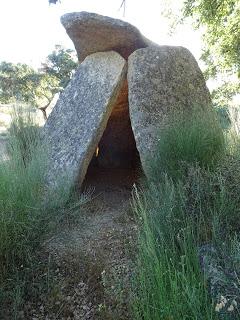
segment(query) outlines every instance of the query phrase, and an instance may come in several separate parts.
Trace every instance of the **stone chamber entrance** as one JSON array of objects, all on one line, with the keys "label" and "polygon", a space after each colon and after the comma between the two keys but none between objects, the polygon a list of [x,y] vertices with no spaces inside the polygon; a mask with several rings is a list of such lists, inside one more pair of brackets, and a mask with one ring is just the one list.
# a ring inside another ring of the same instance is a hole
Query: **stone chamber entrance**
[{"label": "stone chamber entrance", "polygon": [[131,189],[134,183],[138,180],[142,173],[140,158],[133,133],[129,114],[128,93],[128,84],[126,79],[119,93],[118,97],[108,121],[107,125],[96,150],[89,165],[82,187],[84,189],[91,187],[100,192],[103,188],[124,188]]}]

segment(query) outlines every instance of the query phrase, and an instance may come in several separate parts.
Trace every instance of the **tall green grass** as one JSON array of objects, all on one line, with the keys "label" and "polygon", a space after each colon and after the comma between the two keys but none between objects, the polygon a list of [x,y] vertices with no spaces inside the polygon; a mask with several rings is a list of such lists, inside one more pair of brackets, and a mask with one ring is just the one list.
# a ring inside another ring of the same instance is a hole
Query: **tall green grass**
[{"label": "tall green grass", "polygon": [[[159,142],[154,159],[150,160],[149,166],[150,182],[146,183],[141,191],[135,190],[133,209],[140,224],[139,242],[133,288],[133,309],[134,319],[154,320],[177,319],[192,319],[196,320],[221,319],[237,319],[240,315],[238,307],[231,311],[227,310],[231,302],[240,299],[239,267],[240,255],[239,249],[240,213],[239,188],[240,170],[239,151],[236,141],[226,139],[212,111],[194,111],[190,114],[174,114],[171,123],[160,131]],[[208,250],[210,261],[206,262],[207,258],[201,254],[203,248],[214,248],[214,258]],[[215,310],[222,296],[227,297],[228,304],[220,310]],[[235,277],[228,276],[235,273]]]},{"label": "tall green grass", "polygon": [[[30,115],[22,113],[21,108],[14,113],[11,127],[8,136],[8,158],[4,161],[0,162],[0,304],[2,307],[0,311],[0,318],[4,317],[4,313],[7,309],[11,310],[9,318],[13,319],[17,318],[17,309],[23,302],[24,296],[27,291],[31,291],[31,284],[29,288],[29,279],[35,268],[42,261],[38,261],[38,252],[41,244],[48,235],[59,223],[64,217],[64,215],[73,214],[75,209],[80,207],[88,198],[84,196],[76,197],[72,195],[70,202],[69,198],[69,194],[65,192],[65,188],[68,183],[66,179],[60,184],[58,189],[53,191],[46,187],[45,176],[48,163],[48,157],[47,146],[43,144],[41,139],[40,128],[36,126]],[[70,215],[67,219],[71,219]]]},{"label": "tall green grass", "polygon": [[9,135],[9,159],[0,163],[0,264],[1,276],[3,277],[9,268],[14,268],[22,264],[30,254],[29,251],[34,249],[40,240],[43,227],[39,228],[46,219],[44,211],[40,210],[44,192],[44,177],[46,162],[46,154],[39,142],[40,140],[36,133],[32,137],[32,130],[27,128],[33,128],[32,123],[29,126],[29,122],[18,115],[16,115],[13,120],[12,130]]},{"label": "tall green grass", "polygon": [[161,179],[161,175],[167,173],[174,179],[180,178],[182,174],[184,175],[186,165],[196,163],[201,167],[208,168],[212,168],[224,154],[225,148],[225,141],[223,133],[216,114],[213,110],[192,108],[194,110],[174,112],[169,115],[163,126],[159,131],[159,139],[154,157],[149,160],[149,176],[155,181],[159,181]]},{"label": "tall green grass", "polygon": [[198,217],[199,223],[195,224],[194,217],[187,217],[185,210],[186,200],[181,184],[176,185],[166,176],[163,186],[150,185],[148,190],[141,195],[137,191],[135,195],[134,210],[140,218],[142,223],[142,228],[139,243],[139,251],[137,261],[137,272],[134,285],[136,290],[135,294],[134,309],[135,319],[149,319],[153,320],[178,319],[196,319],[201,320],[215,319],[212,302],[207,290],[206,283],[199,264],[197,244],[201,234],[201,230],[200,225],[202,217]]}]

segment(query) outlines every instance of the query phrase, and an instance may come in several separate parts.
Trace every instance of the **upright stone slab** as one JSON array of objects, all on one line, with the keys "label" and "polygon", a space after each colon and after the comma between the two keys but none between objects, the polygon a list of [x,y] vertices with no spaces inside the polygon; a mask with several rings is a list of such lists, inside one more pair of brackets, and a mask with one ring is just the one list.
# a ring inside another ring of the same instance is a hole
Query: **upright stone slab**
[{"label": "upright stone slab", "polygon": [[93,53],[113,50],[119,53],[126,59],[133,52],[137,49],[146,47],[152,44],[152,42],[144,37],[136,27],[124,21],[93,13],[82,11],[84,12],[78,12],[68,13],[62,16],[61,21],[66,30],[67,33],[74,43],[80,63],[88,55]]},{"label": "upright stone slab", "polygon": [[193,55],[186,49],[182,47],[162,46],[140,49],[131,54],[128,60],[129,109],[132,126],[136,142],[137,148],[139,152],[143,168],[147,175],[147,159],[153,154],[159,134],[158,132],[164,122],[164,120],[171,111],[182,108],[190,110],[193,107],[200,107],[207,108],[211,103],[210,95],[205,83],[202,73]]},{"label": "upright stone slab", "polygon": [[72,186],[77,179],[81,184],[86,173],[89,163],[102,135],[118,95],[118,93],[126,75],[126,62],[117,52],[105,52],[90,55],[80,65],[71,81],[62,94],[44,126],[44,137],[48,145],[49,151],[49,168],[46,174],[48,184],[53,185],[64,176]]}]

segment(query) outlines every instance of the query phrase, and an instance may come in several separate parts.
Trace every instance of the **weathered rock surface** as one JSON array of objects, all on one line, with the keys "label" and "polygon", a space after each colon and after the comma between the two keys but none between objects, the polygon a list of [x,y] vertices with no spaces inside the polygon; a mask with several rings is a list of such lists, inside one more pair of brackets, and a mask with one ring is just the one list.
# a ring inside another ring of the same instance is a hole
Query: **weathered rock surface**
[{"label": "weathered rock surface", "polygon": [[167,116],[172,110],[182,108],[190,110],[193,107],[207,107],[211,103],[209,91],[206,86],[204,78],[193,55],[186,49],[182,47],[164,46],[152,47],[137,50],[128,58],[129,107],[132,126],[142,165],[145,172],[147,175],[147,161],[150,155],[154,152],[158,136],[158,132]]},{"label": "weathered rock surface", "polygon": [[61,21],[67,32],[67,33],[74,43],[80,63],[88,55],[97,52],[108,51],[113,50],[117,52],[126,59],[133,52],[137,49],[146,47],[152,44],[150,40],[146,39],[137,28],[130,24],[121,20],[115,19],[109,17],[87,12],[76,12],[72,13],[67,13],[61,17]]},{"label": "weathered rock surface", "polygon": [[238,306],[240,301],[239,292],[240,287],[239,282],[240,270],[235,269],[232,263],[226,263],[226,261],[234,261],[234,257],[232,256],[230,251],[228,248],[224,253],[224,250],[217,248],[210,244],[206,244],[201,246],[198,251],[199,255],[200,265],[205,278],[206,282],[208,286],[208,290],[214,302],[215,306],[215,311],[217,311],[219,315],[219,319],[226,319],[227,314],[227,319],[232,320],[239,318],[239,310]]},{"label": "weathered rock surface", "polygon": [[49,168],[47,174],[47,180],[50,185],[54,185],[58,179],[65,177],[71,186],[77,179],[81,183],[83,180],[89,163],[102,135],[118,95],[121,86],[126,76],[126,62],[117,52],[106,52],[93,54],[87,57],[77,70],[74,76],[67,87],[61,95],[57,103],[47,121],[44,128],[44,136],[48,143],[49,149]]}]

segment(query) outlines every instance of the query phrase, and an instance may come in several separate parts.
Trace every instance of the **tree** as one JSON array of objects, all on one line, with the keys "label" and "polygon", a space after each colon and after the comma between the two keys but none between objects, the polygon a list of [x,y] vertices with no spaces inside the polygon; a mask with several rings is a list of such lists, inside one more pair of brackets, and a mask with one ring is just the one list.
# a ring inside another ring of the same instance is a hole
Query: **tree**
[{"label": "tree", "polygon": [[35,106],[42,111],[44,119],[45,120],[47,120],[47,115],[46,110],[49,105],[50,105],[55,94],[61,91],[62,88],[60,87],[58,78],[52,75],[50,75],[46,73],[37,73],[30,75],[30,76],[32,87],[32,98],[31,103]]},{"label": "tree", "polygon": [[0,65],[0,101],[3,103],[11,103],[17,100],[20,101],[27,101],[31,100],[32,96],[32,85],[30,77],[35,72],[32,68],[25,64],[15,64],[7,62],[2,62]]},{"label": "tree", "polygon": [[203,37],[204,43],[204,47],[202,55],[202,60],[206,63],[207,67],[205,74],[207,78],[218,78],[223,79],[221,86],[214,92],[214,96],[217,98],[223,97],[229,99],[234,95],[239,92],[240,88],[240,4],[240,0],[185,0],[183,6],[183,19],[189,17],[193,19],[196,28],[204,27],[205,31]]},{"label": "tree", "polygon": [[73,50],[64,48],[60,45],[56,45],[54,51],[50,54],[48,56],[46,60],[42,65],[42,70],[46,73],[52,76],[55,76],[59,81],[59,83],[60,87],[65,88],[72,76],[75,69],[76,69],[77,65],[77,60]]},{"label": "tree", "polygon": [[43,113],[45,120],[46,118],[46,109],[49,105],[55,93],[60,90],[59,84],[59,80],[54,76],[45,73],[41,73],[36,71],[28,65],[19,63],[15,64],[7,62],[2,62],[0,65],[0,101],[3,103],[11,103],[18,102],[30,104],[40,109]]},{"label": "tree", "polygon": [[218,88],[213,92],[212,96],[215,104],[229,103],[232,99],[240,90],[240,5],[240,0],[179,0],[176,6],[176,1],[172,0],[159,0],[162,4],[163,12],[170,22],[171,33],[173,33],[178,25],[187,22],[192,23],[195,28],[202,30],[203,45],[201,60],[205,62],[206,69],[204,73],[206,79],[217,79],[219,84]]},{"label": "tree", "polygon": [[61,46],[56,46],[56,49],[49,55],[44,63],[42,68],[36,71],[31,67],[25,64],[20,64],[22,63],[15,64],[8,62],[4,62],[0,63],[0,102],[5,103],[21,102],[33,105],[42,111],[45,121],[47,117],[46,112],[47,107],[49,106],[55,94],[63,90],[69,81],[77,65],[72,56],[73,52],[72,50],[62,48]]},{"label": "tree", "polygon": [[204,39],[207,46],[203,57],[205,60],[210,59],[209,63],[214,63],[215,71],[229,71],[238,73],[239,78],[240,76],[240,30],[239,26],[240,24],[240,0],[214,0],[216,1],[208,0],[184,0],[184,10],[183,12],[185,17],[190,16],[194,18],[197,27],[203,25],[207,29],[204,35]]}]

